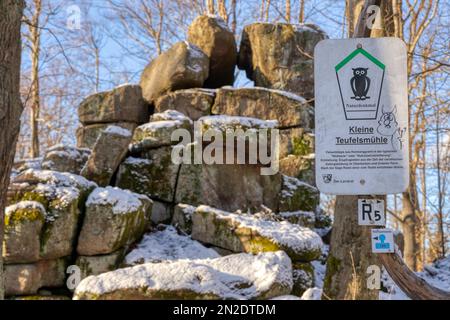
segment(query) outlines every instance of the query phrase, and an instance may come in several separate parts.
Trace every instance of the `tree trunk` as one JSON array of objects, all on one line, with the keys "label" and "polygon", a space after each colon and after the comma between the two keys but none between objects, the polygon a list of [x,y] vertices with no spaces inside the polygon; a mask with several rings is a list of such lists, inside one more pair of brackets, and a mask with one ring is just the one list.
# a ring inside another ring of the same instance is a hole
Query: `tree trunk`
[{"label": "tree trunk", "polygon": [[[0,167],[0,244],[3,242],[4,220],[4,210],[12,165],[14,160],[15,147],[20,129],[20,118],[23,108],[20,98],[20,72],[21,50],[21,40],[20,27],[24,6],[24,0],[2,0],[0,3],[0,49],[0,90],[0,162],[2,165]],[[4,297],[2,246],[0,245],[0,300]]]},{"label": "tree trunk", "polygon": [[305,21],[305,0],[301,0],[300,2],[299,15],[299,23],[304,23]]},{"label": "tree trunk", "polygon": [[215,7],[214,0],[207,0],[207,13],[210,14],[215,14]]},{"label": "tree trunk", "polygon": [[[333,226],[330,247],[330,252],[327,261],[327,265],[322,299],[331,299],[374,300],[378,299],[378,290],[371,290],[367,288],[366,277],[367,268],[372,265],[379,265],[376,255],[372,253],[371,244],[371,227],[362,227],[358,225],[357,210],[357,206],[358,198],[366,198],[369,196],[337,196],[336,201]],[[371,32],[366,22],[366,16],[367,8],[371,5],[380,5],[381,0],[366,0],[360,13],[353,37],[370,37]],[[354,1],[349,1],[348,5],[350,9],[356,7]],[[377,198],[386,200],[385,195]],[[353,24],[352,20],[349,20],[349,27]]]},{"label": "tree trunk", "polygon": [[372,253],[371,246],[371,227],[363,227],[358,225],[357,206],[358,198],[367,198],[370,196],[337,196],[335,210],[333,226],[330,244],[330,252],[327,261],[327,265],[322,299],[343,300],[374,300],[378,299],[378,290],[368,290],[366,280],[366,271],[369,266],[378,264],[376,255]]},{"label": "tree trunk", "polygon": [[420,278],[405,265],[400,256],[396,253],[392,254],[379,254],[379,259],[393,280],[408,297],[414,300],[450,300],[450,292],[447,292],[432,286],[424,280]]},{"label": "tree trunk", "polygon": [[39,157],[40,153],[39,138],[39,123],[38,125],[40,110],[40,95],[39,72],[40,42],[40,33],[39,24],[41,12],[41,0],[34,0],[35,8],[31,22],[30,28],[31,48],[31,103],[32,103],[31,110],[30,124],[31,132],[31,140],[30,157],[33,158]]},{"label": "tree trunk", "polygon": [[236,6],[237,6],[236,0],[231,0],[231,14],[232,18],[231,25],[231,29],[234,35],[236,33],[237,25],[237,14],[236,10],[237,10]]},{"label": "tree trunk", "polygon": [[286,16],[285,18],[287,23],[290,23],[291,21],[291,2],[290,0],[286,0]]}]

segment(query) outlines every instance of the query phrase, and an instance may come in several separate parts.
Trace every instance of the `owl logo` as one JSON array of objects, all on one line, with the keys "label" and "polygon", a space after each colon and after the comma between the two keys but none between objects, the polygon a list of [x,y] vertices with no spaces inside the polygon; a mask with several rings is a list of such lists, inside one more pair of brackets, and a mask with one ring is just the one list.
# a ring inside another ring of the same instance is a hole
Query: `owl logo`
[{"label": "owl logo", "polygon": [[357,68],[352,68],[353,72],[353,76],[350,81],[351,88],[353,92],[354,96],[350,98],[356,100],[364,100],[369,99],[371,98],[367,96],[368,90],[369,92],[370,84],[371,82],[369,77],[367,77],[367,72],[368,68],[364,68],[361,67]]}]

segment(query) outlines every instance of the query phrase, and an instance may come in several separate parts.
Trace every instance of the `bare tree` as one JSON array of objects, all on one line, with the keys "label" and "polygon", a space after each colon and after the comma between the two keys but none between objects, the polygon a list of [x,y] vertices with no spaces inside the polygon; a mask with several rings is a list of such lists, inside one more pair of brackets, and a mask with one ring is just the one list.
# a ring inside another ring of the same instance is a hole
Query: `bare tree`
[{"label": "bare tree", "polygon": [[291,21],[291,2],[290,0],[286,0],[286,12],[285,19],[287,23],[290,23]]},{"label": "bare tree", "polygon": [[211,15],[215,14],[215,7],[214,0],[206,0],[207,2],[207,13],[209,14],[213,14]]},{"label": "bare tree", "polygon": [[[3,243],[4,223],[4,212],[7,190],[9,183],[11,170],[14,158],[15,148],[20,129],[20,118],[23,108],[20,98],[20,89],[21,41],[21,37],[20,28],[23,11],[25,4],[23,0],[18,0],[14,1],[0,1],[0,46],[3,50],[0,50],[0,85],[0,126],[0,156],[2,165],[0,167],[0,243]],[[0,299],[4,299],[4,282],[2,252],[2,246],[0,246]]]},{"label": "bare tree", "polygon": [[305,21],[305,0],[300,0],[299,15],[299,23],[304,23]]},{"label": "bare tree", "polygon": [[28,26],[29,30],[29,39],[31,48],[30,52],[31,68],[31,108],[30,117],[31,139],[30,158],[34,158],[39,157],[40,153],[39,134],[39,125],[40,103],[39,67],[40,57],[41,27],[40,23],[42,8],[42,0],[33,0],[33,6],[32,11]]}]

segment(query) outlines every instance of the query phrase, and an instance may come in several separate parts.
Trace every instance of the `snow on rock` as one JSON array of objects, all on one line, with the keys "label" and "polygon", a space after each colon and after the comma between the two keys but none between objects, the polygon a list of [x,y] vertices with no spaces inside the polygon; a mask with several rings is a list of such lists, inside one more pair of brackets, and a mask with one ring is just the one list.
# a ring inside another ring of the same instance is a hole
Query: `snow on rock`
[{"label": "snow on rock", "polygon": [[123,248],[141,238],[149,224],[153,202],[147,197],[130,191],[112,187],[96,188],[89,197],[86,203],[86,209],[85,216],[78,240],[77,254],[89,256],[104,254],[109,254]]},{"label": "snow on rock", "polygon": [[60,187],[74,187],[84,191],[94,188],[96,185],[94,182],[90,181],[85,178],[81,176],[65,172],[59,172],[47,170],[42,170],[28,169],[17,176],[14,180],[15,183],[22,183],[39,184],[37,183],[46,184],[51,184]]},{"label": "snow on rock", "polygon": [[297,224],[304,227],[313,228],[315,223],[315,214],[314,212],[302,211],[293,211],[289,212],[279,212],[279,216],[285,220],[293,224]]},{"label": "snow on rock", "polygon": [[194,239],[236,252],[258,252],[284,250],[294,261],[308,261],[315,260],[320,254],[323,243],[320,237],[312,230],[284,221],[279,222],[275,221],[259,219],[249,214],[236,214],[223,211],[202,205],[198,207],[193,216],[192,235]]},{"label": "snow on rock", "polygon": [[133,133],[129,130],[118,126],[112,125],[110,125],[103,131],[109,134],[120,135],[126,137],[130,137],[132,134]]},{"label": "snow on rock", "polygon": [[298,297],[293,295],[282,295],[284,296],[280,296],[270,299],[273,300],[300,300],[302,299]]},{"label": "snow on rock", "polygon": [[187,236],[179,235],[173,226],[169,226],[163,230],[146,234],[136,248],[134,249],[126,256],[125,261],[126,265],[134,265],[153,262],[153,263],[171,260],[189,259],[193,260],[198,259],[217,258],[221,256],[212,249],[206,248],[203,245]]},{"label": "snow on rock", "polygon": [[104,188],[96,188],[89,196],[86,203],[86,206],[99,205],[111,205],[113,214],[123,214],[139,210],[142,206],[142,200],[151,201],[147,196],[135,193],[128,190],[123,190],[116,187],[109,186]]},{"label": "snow on rock", "polygon": [[290,259],[283,251],[257,254],[236,254],[214,259],[198,260],[181,260],[163,263],[150,263],[122,269],[86,278],[77,287],[74,296],[75,300],[92,299],[265,299],[290,294],[292,287],[292,268]]},{"label": "snow on rock", "polygon": [[192,125],[192,120],[180,112],[173,110],[166,110],[166,111],[152,115],[151,122],[147,123],[136,128],[132,142],[131,150],[136,153],[148,149],[175,144],[179,141],[172,141],[172,134],[179,129],[190,129]]},{"label": "snow on rock", "polygon": [[38,210],[45,213],[47,211],[46,210],[42,204],[38,202],[34,201],[22,201],[15,204],[9,206],[5,208],[5,216],[7,217],[11,215],[14,212],[18,210],[27,210],[29,209],[34,210]]},{"label": "snow on rock", "polygon": [[239,116],[215,115],[213,116],[206,116],[199,119],[198,121],[202,123],[202,127],[206,129],[207,128],[225,130],[229,128],[237,129],[239,128],[272,129],[278,127],[278,122],[275,120],[262,120],[255,118]]},{"label": "snow on rock", "polygon": [[322,289],[318,288],[314,287],[316,288],[310,288],[305,291],[301,298],[301,300],[321,300],[322,293]]},{"label": "snow on rock", "polygon": [[170,109],[162,112],[153,114],[150,118],[150,122],[167,121],[176,121],[192,123],[192,120],[182,113],[178,111]]},{"label": "snow on rock", "polygon": [[318,189],[296,178],[283,175],[283,180],[282,189],[280,195],[280,201],[279,210],[282,212],[305,211],[316,211],[320,198],[320,194]]}]

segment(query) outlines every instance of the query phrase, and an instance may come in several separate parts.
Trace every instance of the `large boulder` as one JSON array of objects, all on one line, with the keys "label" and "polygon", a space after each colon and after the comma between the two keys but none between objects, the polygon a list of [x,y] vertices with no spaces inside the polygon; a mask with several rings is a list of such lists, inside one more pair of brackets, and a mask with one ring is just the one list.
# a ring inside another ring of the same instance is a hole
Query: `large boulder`
[{"label": "large boulder", "polygon": [[189,27],[188,32],[188,41],[199,47],[208,57],[210,61],[209,76],[203,85],[207,88],[218,88],[227,85],[232,85],[234,81],[234,73],[237,60],[237,49],[234,35],[228,27],[222,18],[208,15],[203,15],[196,18]]},{"label": "large boulder", "polygon": [[207,248],[198,242],[190,238],[190,237],[178,234],[175,228],[171,226],[169,226],[161,230],[158,230],[154,232],[145,234],[143,238],[140,242],[126,257],[124,263],[129,266],[147,263],[155,263],[165,261],[170,261],[184,259],[196,260],[197,259],[209,259],[221,257],[221,256],[212,249]]},{"label": "large boulder", "polygon": [[23,201],[14,205],[8,206],[5,210],[5,216],[3,248],[3,257],[5,263],[25,263],[38,261],[40,258],[40,239],[42,228],[45,222],[46,215],[46,211],[44,207],[41,203],[34,201]]},{"label": "large boulder", "polygon": [[175,190],[177,183],[177,176],[180,168],[180,164],[174,164],[171,157],[172,147],[163,147],[161,148],[153,149],[146,151],[142,158],[128,157],[120,166],[117,176],[116,185],[120,188],[147,195],[148,197],[170,203],[174,200]]},{"label": "large boulder", "polygon": [[254,88],[245,88],[235,89],[230,87],[226,87],[221,89],[217,90],[215,102],[212,108],[212,114],[222,115],[252,117],[264,120],[277,120],[280,128],[288,128],[296,126],[304,128],[312,128],[314,125],[314,109],[305,99],[292,93],[256,87]]},{"label": "large boulder", "polygon": [[137,123],[125,122],[120,122],[116,123],[102,123],[83,126],[79,127],[76,132],[77,142],[77,148],[85,148],[92,149],[101,133],[108,127],[111,125],[120,127],[124,129],[128,130],[133,133],[136,127],[137,127]]},{"label": "large boulder", "polygon": [[296,296],[302,296],[305,291],[310,288],[313,288],[315,284],[315,280],[314,269],[311,263],[293,263],[293,280],[294,284],[292,294]]},{"label": "large boulder", "polygon": [[145,123],[148,119],[150,110],[148,106],[145,102],[142,96],[142,91],[139,85],[122,85],[110,91],[99,93],[97,93],[87,97],[80,105],[78,109],[79,121],[85,125],[89,124],[102,123],[127,122],[138,123]]},{"label": "large boulder", "polygon": [[241,252],[256,253],[283,250],[290,256],[293,261],[311,261],[316,259],[321,255],[322,241],[320,236],[311,230],[298,225],[294,225],[286,221],[277,221],[267,220],[247,214],[239,214],[231,213],[219,210],[206,206],[199,206],[193,214],[192,233],[192,238],[196,240],[236,252]]},{"label": "large boulder", "polygon": [[104,188],[96,188],[89,196],[86,203],[86,209],[85,216],[79,237],[77,251],[79,255],[91,256],[111,253],[130,244],[140,238],[149,225],[152,203],[146,196],[111,187]]},{"label": "large boulder", "polygon": [[5,283],[5,292],[6,296],[21,295],[32,295],[37,293],[40,288],[47,287],[62,287],[64,284],[66,276],[65,272],[68,263],[66,258],[63,258],[55,260],[43,260],[33,264],[17,264],[5,265],[4,269]]},{"label": "large boulder", "polygon": [[42,163],[42,169],[49,170],[79,174],[86,163],[91,151],[88,149],[62,145],[57,145],[47,150]]},{"label": "large boulder", "polygon": [[179,175],[175,197],[175,203],[184,203],[196,206],[205,204],[228,211],[233,211],[240,210],[254,212],[260,210],[263,205],[273,210],[277,210],[278,206],[278,195],[281,189],[281,174],[267,175],[261,175],[261,167],[256,165],[235,165],[213,164],[182,164]]},{"label": "large boulder", "polygon": [[178,141],[173,141],[172,136],[173,132],[179,129],[185,129],[191,131],[192,121],[180,112],[173,110],[166,110],[166,111],[152,115],[151,122],[147,123],[136,128],[132,139],[131,152],[136,153],[141,152],[147,149],[157,148],[163,146],[169,146],[178,143]]},{"label": "large boulder", "polygon": [[314,134],[302,128],[290,128],[292,129],[280,130],[280,172],[288,176],[295,177],[312,185],[315,185],[315,177],[314,166],[315,154],[314,152],[315,138]]},{"label": "large boulder", "polygon": [[239,55],[238,64],[239,68],[246,71],[248,77],[255,82],[255,85],[265,87],[289,91],[309,99],[314,98],[313,59],[314,47],[320,41],[327,37],[325,33],[316,26],[311,24],[304,24],[296,25],[281,23],[255,23],[246,26],[243,31]]},{"label": "large boulder", "polygon": [[155,103],[155,112],[159,113],[168,110],[175,110],[181,112],[194,121],[204,116],[210,115],[215,96],[215,90],[200,89],[196,88],[192,89],[178,90],[174,92],[171,92],[157,99]]},{"label": "large boulder", "polygon": [[163,53],[153,60],[143,71],[140,82],[142,89],[144,99],[149,103],[153,104],[157,98],[171,91],[182,89],[186,89],[198,87],[202,87],[209,74],[209,58],[199,48],[187,42],[178,42],[167,51]]},{"label": "large boulder", "polygon": [[125,250],[122,248],[115,252],[108,254],[104,255],[90,256],[78,256],[76,260],[76,265],[80,268],[81,274],[80,273],[81,280],[85,278],[92,275],[97,275],[111,271],[116,270],[122,262],[125,255]]},{"label": "large boulder", "polygon": [[305,211],[315,212],[319,204],[320,198],[320,194],[317,188],[303,182],[296,178],[283,175],[282,179],[283,183],[282,189],[279,198],[279,211],[282,212]]},{"label": "large boulder", "polygon": [[178,260],[173,262],[149,263],[86,278],[77,287],[73,299],[80,300],[94,299],[101,300],[129,299],[127,300],[161,299],[266,299],[290,293],[293,285],[292,278],[292,267],[290,259],[285,253],[281,252],[265,253],[257,255],[245,254],[237,254],[214,259],[200,260]]},{"label": "large boulder", "polygon": [[300,211],[294,211],[292,212],[279,212],[278,215],[283,219],[293,224],[295,224],[299,225],[303,227],[311,228],[311,229],[315,228],[315,223],[316,221],[315,216],[316,216],[314,212]]},{"label": "large boulder", "polygon": [[151,222],[156,225],[163,223],[167,223],[171,221],[173,210],[173,205],[171,204],[166,203],[154,200],[153,201],[153,206],[151,216]]},{"label": "large boulder", "polygon": [[101,186],[107,186],[110,182],[112,177],[122,161],[125,157],[128,151],[128,146],[132,139],[132,134],[129,130],[116,126],[109,126],[101,133],[96,142],[85,166],[81,171],[81,175]]},{"label": "large boulder", "polygon": [[178,204],[174,207],[174,211],[171,224],[186,234],[191,234],[192,228],[192,216],[196,209],[196,207],[190,205],[184,204]]},{"label": "large boulder", "polygon": [[[5,245],[9,254],[17,255],[13,260],[10,255],[8,263],[19,263],[37,261],[37,259],[55,259],[71,255],[76,238],[77,230],[81,211],[84,207],[85,199],[96,185],[80,176],[67,173],[30,169],[17,176],[13,181],[8,191],[8,201],[12,206],[8,207],[9,217],[6,221],[6,230],[8,235],[5,239]],[[25,242],[29,246],[26,252],[33,255],[33,259],[20,257]],[[35,224],[39,224],[36,219],[43,222],[42,227],[38,228]],[[32,234],[30,229],[31,225],[35,225],[36,229]],[[37,249],[35,240],[39,238],[39,246]],[[42,215],[37,215],[36,207]],[[33,246],[28,242],[33,239]]]}]

